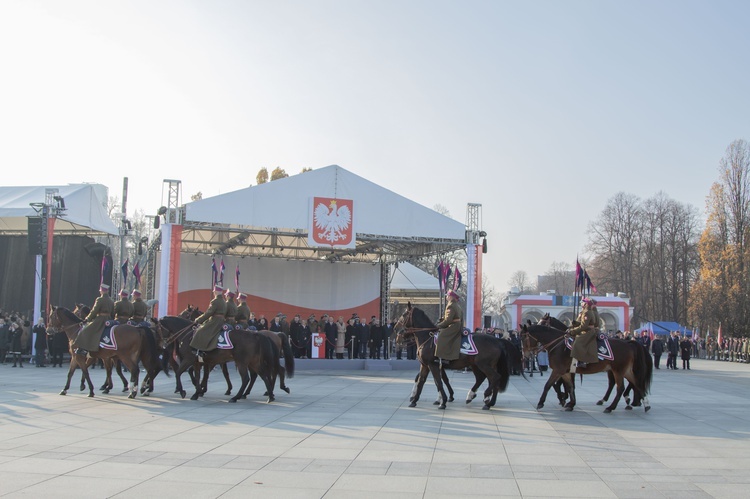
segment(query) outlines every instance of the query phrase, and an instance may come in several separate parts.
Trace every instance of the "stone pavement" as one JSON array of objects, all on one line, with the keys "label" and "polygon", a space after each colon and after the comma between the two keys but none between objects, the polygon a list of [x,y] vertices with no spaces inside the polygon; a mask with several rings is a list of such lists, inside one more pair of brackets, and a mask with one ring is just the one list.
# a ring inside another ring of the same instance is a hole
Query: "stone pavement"
[{"label": "stone pavement", "polygon": [[[479,399],[467,406],[463,400],[473,378],[471,374],[450,373],[458,399],[442,412],[433,407],[434,385],[427,384],[418,408],[407,407],[415,370],[381,371],[300,370],[289,383],[292,394],[278,393],[276,402],[266,405],[257,386],[248,400],[229,405],[222,378],[214,372],[208,395],[199,401],[182,400],[172,392],[174,380],[159,376],[153,396],[129,400],[120,392],[88,398],[76,389],[65,396],[57,395],[64,384],[65,369],[0,366],[0,497],[160,497],[398,498],[487,497],[747,497],[750,475],[750,365],[693,360],[693,371],[655,371],[650,411],[618,409],[607,415],[595,403],[607,388],[604,375],[588,376],[577,390],[579,405],[573,413],[563,412],[552,397],[542,411],[534,410],[546,377],[513,378],[493,411],[482,411]],[[103,382],[103,371],[92,371],[97,387]]]}]

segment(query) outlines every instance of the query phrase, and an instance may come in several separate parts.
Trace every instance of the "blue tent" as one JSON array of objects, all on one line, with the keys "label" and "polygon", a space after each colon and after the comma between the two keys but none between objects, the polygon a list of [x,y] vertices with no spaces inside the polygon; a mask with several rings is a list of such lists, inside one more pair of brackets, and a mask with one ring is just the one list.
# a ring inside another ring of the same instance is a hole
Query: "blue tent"
[{"label": "blue tent", "polygon": [[638,331],[648,330],[654,334],[663,336],[668,334],[673,331],[678,331],[682,335],[692,336],[693,334],[692,330],[688,329],[676,322],[662,321],[656,321],[652,322],[648,322],[641,325],[638,329]]}]

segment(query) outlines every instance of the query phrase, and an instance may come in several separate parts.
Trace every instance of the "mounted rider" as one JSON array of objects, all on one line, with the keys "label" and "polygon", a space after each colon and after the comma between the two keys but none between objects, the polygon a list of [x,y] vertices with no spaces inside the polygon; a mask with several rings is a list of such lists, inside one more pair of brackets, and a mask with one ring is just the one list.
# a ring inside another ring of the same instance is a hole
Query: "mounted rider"
[{"label": "mounted rider", "polygon": [[447,364],[451,361],[459,358],[460,353],[461,337],[464,326],[464,316],[463,311],[459,303],[459,296],[455,291],[449,290],[446,294],[447,301],[445,311],[442,318],[436,325],[439,329],[438,340],[435,355],[438,360],[441,364]]},{"label": "mounted rider", "polygon": [[105,284],[101,284],[100,289],[100,296],[96,299],[93,307],[88,315],[83,321],[87,323],[79,333],[74,342],[73,347],[77,349],[75,353],[95,352],[99,350],[99,343],[107,321],[112,319],[114,311],[114,303],[109,294],[110,286]]},{"label": "mounted rider", "polygon": [[191,348],[196,350],[200,361],[202,361],[202,353],[216,349],[218,342],[218,336],[223,325],[226,312],[226,303],[223,297],[224,288],[216,284],[213,289],[214,298],[211,301],[207,310],[195,320],[196,324],[200,325],[196,331],[190,344]]},{"label": "mounted rider", "polygon": [[236,323],[236,317],[238,308],[234,300],[235,296],[235,292],[227,289],[225,294],[226,298],[226,308],[225,321],[233,327]]},{"label": "mounted rider", "polygon": [[120,299],[114,303],[114,312],[115,320],[122,324],[124,324],[132,317],[133,313],[133,304],[129,300],[129,293],[124,289],[119,292]]},{"label": "mounted rider", "polygon": [[574,341],[571,356],[573,357],[571,367],[571,372],[576,373],[576,366],[585,368],[587,364],[598,362],[597,345],[596,337],[599,330],[600,318],[596,306],[596,300],[586,297],[581,300],[582,309],[577,319],[579,325],[567,329],[567,333],[574,337]]},{"label": "mounted rider", "polygon": [[141,292],[137,289],[133,289],[132,293],[133,301],[132,321],[137,324],[144,321],[148,313],[148,307],[146,303],[142,300],[142,296]]},{"label": "mounted rider", "polygon": [[247,295],[244,293],[239,293],[238,296],[239,303],[235,317],[237,324],[241,326],[243,329],[247,329],[249,326],[249,321],[251,312],[247,303]]}]

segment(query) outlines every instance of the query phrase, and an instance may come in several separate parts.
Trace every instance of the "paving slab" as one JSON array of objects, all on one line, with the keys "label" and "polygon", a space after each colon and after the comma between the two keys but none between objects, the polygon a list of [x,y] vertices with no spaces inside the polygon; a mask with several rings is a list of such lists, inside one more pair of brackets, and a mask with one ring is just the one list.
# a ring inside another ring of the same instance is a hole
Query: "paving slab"
[{"label": "paving slab", "polygon": [[[184,400],[174,393],[174,379],[159,375],[153,395],[130,400],[118,390],[90,398],[76,389],[60,397],[66,369],[15,369],[0,364],[0,497],[198,497],[361,498],[519,497],[718,498],[746,497],[750,478],[750,365],[693,359],[691,371],[655,370],[648,414],[641,407],[626,411],[624,401],[611,415],[595,404],[607,388],[605,375],[586,376],[577,386],[578,407],[572,412],[564,412],[551,396],[542,411],[535,408],[547,377],[513,378],[494,409],[484,412],[478,400],[466,405],[463,396],[474,382],[473,374],[449,372],[457,399],[442,412],[433,405],[436,392],[430,379],[416,408],[407,407],[416,370],[412,364],[393,360],[375,369],[356,364],[308,361],[299,365],[297,375],[288,381],[292,394],[278,393],[275,403],[267,404],[259,390],[235,404],[228,403],[223,379],[216,372],[207,394],[198,401]],[[103,371],[91,372],[96,385],[102,383]]]}]

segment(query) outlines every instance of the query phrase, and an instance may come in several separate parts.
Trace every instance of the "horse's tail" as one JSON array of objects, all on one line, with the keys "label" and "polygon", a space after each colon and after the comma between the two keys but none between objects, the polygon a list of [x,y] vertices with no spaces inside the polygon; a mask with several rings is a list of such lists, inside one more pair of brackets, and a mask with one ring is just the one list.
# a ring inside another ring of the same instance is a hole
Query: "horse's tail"
[{"label": "horse's tail", "polygon": [[155,334],[151,328],[144,328],[140,328],[144,339],[143,345],[144,347],[141,353],[141,356],[148,359],[148,366],[144,361],[144,365],[149,370],[153,368],[157,371],[152,375],[156,376],[163,368],[159,359],[157,342],[156,341]]},{"label": "horse's tail", "polygon": [[508,370],[509,374],[513,372],[519,372],[526,379],[523,366],[523,354],[520,349],[509,340],[504,338],[499,339],[506,353],[506,369]]},{"label": "horse's tail", "polygon": [[504,348],[504,345],[501,344],[501,348],[499,349],[500,355],[497,366],[497,371],[500,377],[498,384],[498,392],[505,392],[509,383],[511,372],[511,356],[508,348]]},{"label": "horse's tail", "polygon": [[286,333],[280,332],[276,334],[278,334],[281,339],[284,360],[285,362],[286,375],[290,378],[294,377],[295,364],[295,360],[288,336]]},{"label": "horse's tail", "polygon": [[645,396],[649,393],[653,375],[653,359],[645,346],[639,344],[639,348],[637,348],[636,359],[636,365],[633,369],[638,371],[637,379],[639,380],[639,388],[641,391],[643,396]]},{"label": "horse's tail", "polygon": [[261,334],[257,335],[260,341],[260,349],[263,369],[268,373],[274,375],[277,371],[279,363],[279,352],[274,342],[269,338]]}]

